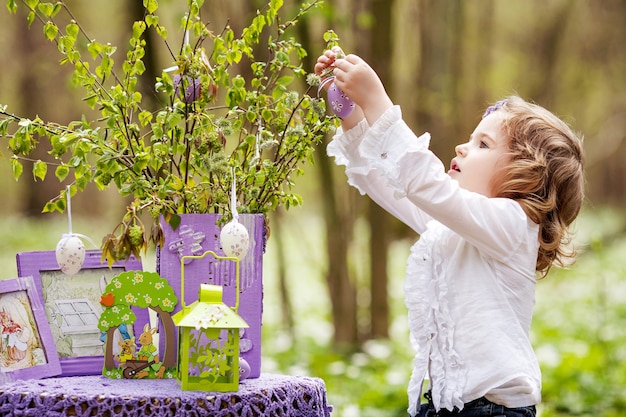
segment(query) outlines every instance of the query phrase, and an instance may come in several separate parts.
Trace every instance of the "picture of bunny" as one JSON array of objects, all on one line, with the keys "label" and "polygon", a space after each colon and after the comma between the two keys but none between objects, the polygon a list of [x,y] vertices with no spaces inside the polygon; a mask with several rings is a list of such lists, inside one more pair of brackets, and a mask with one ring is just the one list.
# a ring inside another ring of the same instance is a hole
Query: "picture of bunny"
[{"label": "picture of bunny", "polygon": [[132,360],[134,356],[136,348],[135,339],[133,336],[132,338],[123,340],[118,342],[118,343],[121,348],[119,355],[120,356],[116,356],[116,360],[122,364],[128,360]]},{"label": "picture of bunny", "polygon": [[46,363],[45,357],[36,330],[33,316],[26,293],[22,291],[4,294],[0,298],[0,368],[2,372],[26,368]]},{"label": "picture of bunny", "polygon": [[[141,346],[137,353],[137,359],[140,361],[144,361],[149,364],[149,368],[156,372],[156,378],[159,379],[163,378],[165,368],[162,367],[162,363],[159,361],[159,357],[156,346],[153,343],[153,336],[157,331],[157,327],[151,328],[147,322],[144,327],[143,332],[139,337],[138,342]],[[139,379],[148,376],[149,372],[147,370],[143,370],[136,373],[135,377]]]}]

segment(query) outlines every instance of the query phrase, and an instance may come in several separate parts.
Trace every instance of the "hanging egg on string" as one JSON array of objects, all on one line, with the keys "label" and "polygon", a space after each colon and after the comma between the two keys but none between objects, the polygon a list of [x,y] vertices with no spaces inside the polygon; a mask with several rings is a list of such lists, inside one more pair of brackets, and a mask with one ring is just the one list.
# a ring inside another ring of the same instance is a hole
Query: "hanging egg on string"
[{"label": "hanging egg on string", "polygon": [[249,237],[247,229],[235,219],[233,219],[223,227],[220,233],[220,243],[225,254],[230,257],[235,257],[241,259],[247,254],[249,245]]},{"label": "hanging egg on string", "polygon": [[73,276],[81,269],[85,259],[86,250],[84,244],[78,236],[71,234],[63,234],[61,239],[56,246],[56,259],[60,269],[65,275]]},{"label": "hanging egg on string", "polygon": [[69,234],[63,234],[61,239],[56,246],[55,254],[57,263],[61,271],[68,276],[73,276],[82,268],[85,258],[86,250],[81,238],[84,238],[93,243],[88,237],[80,234],[72,233],[71,199],[70,194],[70,188],[68,185],[66,190],[69,230]]},{"label": "hanging egg on string", "polygon": [[321,91],[326,84],[330,83],[327,93],[328,104],[333,112],[338,116],[342,118],[348,117],[354,110],[356,106],[354,102],[341,90],[336,85],[334,81],[335,77],[333,76],[329,76],[321,81],[318,90],[318,98]]},{"label": "hanging egg on string", "polygon": [[245,257],[249,248],[249,234],[245,226],[238,222],[238,214],[236,208],[236,186],[235,171],[233,167],[232,172],[232,183],[231,206],[231,210],[234,218],[224,226],[220,233],[220,242],[222,249],[227,256],[241,259]]},{"label": "hanging egg on string", "polygon": [[355,108],[355,103],[341,90],[337,87],[334,81],[330,85],[328,91],[328,101],[332,111],[338,116],[342,118],[348,117],[352,113]]}]

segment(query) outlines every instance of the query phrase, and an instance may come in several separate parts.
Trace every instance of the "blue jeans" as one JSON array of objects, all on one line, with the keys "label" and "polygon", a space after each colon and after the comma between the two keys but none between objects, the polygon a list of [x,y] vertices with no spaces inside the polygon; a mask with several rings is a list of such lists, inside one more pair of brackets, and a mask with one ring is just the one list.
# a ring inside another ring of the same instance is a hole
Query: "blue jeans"
[{"label": "blue jeans", "polygon": [[451,416],[474,417],[536,417],[536,410],[535,406],[531,406],[514,408],[508,408],[504,406],[496,404],[483,397],[465,404],[463,411],[456,408],[452,411],[445,409],[436,412],[433,404],[428,393],[424,396],[429,399],[429,403],[421,404],[418,417],[440,417]]}]

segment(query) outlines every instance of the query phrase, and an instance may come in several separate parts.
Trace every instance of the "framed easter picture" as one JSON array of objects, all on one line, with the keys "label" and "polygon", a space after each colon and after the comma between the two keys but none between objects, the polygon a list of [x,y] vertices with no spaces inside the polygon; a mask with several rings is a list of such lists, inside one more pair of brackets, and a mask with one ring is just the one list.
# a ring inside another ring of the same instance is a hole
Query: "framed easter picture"
[{"label": "framed easter picture", "polygon": [[[114,263],[111,267],[105,262],[101,261],[102,252],[98,250],[87,250],[84,262],[79,271],[71,276],[62,272],[57,262],[55,251],[20,252],[16,255],[18,275],[23,276],[32,276],[41,299],[60,363],[62,376],[93,375],[101,374],[104,360],[104,346],[106,339],[105,334],[98,329],[98,319],[104,308],[101,304],[101,294],[112,278],[123,272],[142,269],[141,261],[133,257],[125,261]],[[139,334],[145,324],[149,322],[149,313],[144,309],[132,309],[137,318],[133,325],[120,326],[115,337],[121,340],[135,336],[137,327]],[[119,345],[115,344],[116,349],[122,349]]]},{"label": "framed easter picture", "polygon": [[18,379],[31,379],[55,376],[61,374],[61,368],[50,329],[47,322],[43,306],[35,285],[33,277],[26,277],[0,280],[0,384]]}]

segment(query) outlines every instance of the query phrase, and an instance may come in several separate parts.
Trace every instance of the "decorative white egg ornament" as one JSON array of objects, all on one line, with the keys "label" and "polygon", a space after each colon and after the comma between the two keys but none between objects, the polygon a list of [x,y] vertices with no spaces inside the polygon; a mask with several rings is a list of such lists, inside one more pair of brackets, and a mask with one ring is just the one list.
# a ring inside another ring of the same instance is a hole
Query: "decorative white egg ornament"
[{"label": "decorative white egg ornament", "polygon": [[68,234],[64,234],[58,243],[56,249],[56,260],[62,272],[67,275],[72,276],[76,274],[81,269],[85,259],[86,250],[84,245],[80,238],[75,235]]},{"label": "decorative white egg ornament", "polygon": [[232,179],[231,202],[231,210],[233,215],[233,219],[223,227],[220,233],[220,243],[225,254],[229,257],[235,257],[241,260],[247,254],[249,247],[249,235],[247,229],[237,221],[239,216],[236,207],[236,175],[235,168],[231,167]]},{"label": "decorative white egg ornament", "polygon": [[235,219],[234,219],[223,227],[220,233],[220,243],[225,254],[230,257],[235,257],[239,259],[244,258],[248,251],[249,247],[249,235],[247,229]]}]

